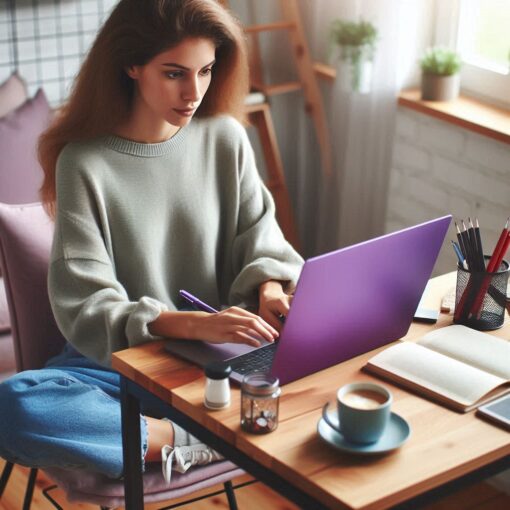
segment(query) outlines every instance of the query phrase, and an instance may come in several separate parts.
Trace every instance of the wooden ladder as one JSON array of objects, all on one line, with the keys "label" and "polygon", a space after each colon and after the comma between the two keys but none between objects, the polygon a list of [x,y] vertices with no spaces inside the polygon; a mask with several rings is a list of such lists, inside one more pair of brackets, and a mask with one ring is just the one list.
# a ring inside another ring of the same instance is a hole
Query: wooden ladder
[{"label": "wooden ladder", "polygon": [[[269,98],[274,95],[302,90],[305,101],[305,109],[312,119],[319,143],[324,171],[329,174],[331,170],[331,153],[329,132],[324,108],[312,61],[304,33],[297,0],[280,0],[283,19],[272,23],[245,26],[245,30],[249,37],[250,81],[252,91],[263,93],[262,100],[253,104],[247,104],[248,119],[258,132],[266,164],[267,177],[266,184],[274,197],[278,221],[286,238],[299,251],[300,244],[285,180],[284,172],[271,114]],[[263,82],[263,65],[259,43],[259,34],[272,31],[285,31],[289,36],[299,80],[269,85]],[[228,0],[219,1],[228,8]]]},{"label": "wooden ladder", "polygon": [[257,129],[266,165],[267,178],[265,183],[274,198],[277,218],[279,224],[286,239],[292,244],[295,249],[299,251],[300,245],[289,196],[287,190],[281,157],[278,147],[276,136],[269,105],[265,100],[254,104],[250,104],[246,106],[249,122]]},{"label": "wooden ladder", "polygon": [[[321,151],[322,162],[326,173],[331,172],[331,152],[329,131],[324,107],[314,68],[314,64],[309,51],[302,23],[297,0],[280,0],[281,9],[284,19],[273,23],[254,25],[245,27],[246,33],[251,36],[250,53],[250,69],[252,89],[262,92],[267,98],[274,95],[302,90],[305,100],[305,110],[312,118]],[[284,31],[288,33],[293,50],[293,54],[299,79],[295,81],[285,82],[277,84],[266,85],[263,80],[262,63],[258,37],[262,33],[268,31]]]}]

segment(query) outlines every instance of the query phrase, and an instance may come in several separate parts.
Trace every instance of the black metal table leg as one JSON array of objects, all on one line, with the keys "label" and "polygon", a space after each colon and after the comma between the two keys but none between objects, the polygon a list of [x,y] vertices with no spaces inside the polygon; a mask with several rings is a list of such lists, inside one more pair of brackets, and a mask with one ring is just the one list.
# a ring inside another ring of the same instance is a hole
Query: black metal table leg
[{"label": "black metal table leg", "polygon": [[130,393],[127,380],[121,375],[121,402],[122,424],[122,432],[124,463],[124,476],[125,506],[126,510],[143,510],[144,505],[143,490],[142,468],[140,422],[140,407],[139,400]]},{"label": "black metal table leg", "polygon": [[[263,466],[246,454],[216,435],[205,427],[139,385],[135,382],[123,377],[121,385],[121,395],[124,393],[132,398],[137,398],[145,404],[151,400],[159,402],[164,406],[166,416],[202,441],[220,453],[226,458],[233,462],[256,478],[275,490],[305,510],[325,510],[329,508],[294,485],[285,480],[271,469]],[[140,434],[136,437],[130,436],[131,440],[126,446],[131,448],[135,444],[140,445]],[[126,498],[126,510],[144,508],[135,506],[128,507]],[[138,448],[138,459],[140,457]]]}]

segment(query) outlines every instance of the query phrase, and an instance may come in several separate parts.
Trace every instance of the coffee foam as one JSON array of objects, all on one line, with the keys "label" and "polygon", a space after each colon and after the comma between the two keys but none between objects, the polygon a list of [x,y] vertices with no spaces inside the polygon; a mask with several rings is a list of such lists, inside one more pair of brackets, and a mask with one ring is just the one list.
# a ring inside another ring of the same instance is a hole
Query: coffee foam
[{"label": "coffee foam", "polygon": [[371,390],[366,390],[361,389],[357,390],[354,390],[347,393],[340,398],[342,402],[350,407],[367,410],[376,409],[383,405],[388,400],[386,396],[381,393]]}]

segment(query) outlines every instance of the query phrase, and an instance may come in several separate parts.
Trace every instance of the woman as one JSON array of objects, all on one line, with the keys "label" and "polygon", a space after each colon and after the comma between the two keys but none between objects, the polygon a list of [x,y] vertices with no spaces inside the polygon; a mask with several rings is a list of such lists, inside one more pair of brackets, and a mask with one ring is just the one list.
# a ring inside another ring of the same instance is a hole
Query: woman
[{"label": "woman", "polygon": [[[55,219],[55,232],[49,271],[49,294],[56,321],[70,344],[42,370],[21,373],[0,385],[0,407],[9,408],[16,426],[0,430],[0,456],[29,466],[89,469],[116,478],[122,476],[122,456],[118,374],[110,368],[112,351],[163,338],[245,343],[258,346],[262,338],[273,342],[280,328],[279,316],[286,315],[302,261],[283,237],[274,217],[274,203],[258,177],[251,148],[241,124],[248,74],[242,30],[226,11],[213,0],[121,0],[103,27],[79,73],[70,99],[40,142],[40,158],[45,174],[41,197],[47,209]],[[172,468],[183,472],[192,465],[218,460],[221,456],[160,415],[158,410],[146,407],[141,418],[143,462],[162,461],[164,475],[169,481]],[[180,310],[180,288],[187,289],[214,306],[242,303],[258,311],[259,315],[234,305],[215,314]]]}]

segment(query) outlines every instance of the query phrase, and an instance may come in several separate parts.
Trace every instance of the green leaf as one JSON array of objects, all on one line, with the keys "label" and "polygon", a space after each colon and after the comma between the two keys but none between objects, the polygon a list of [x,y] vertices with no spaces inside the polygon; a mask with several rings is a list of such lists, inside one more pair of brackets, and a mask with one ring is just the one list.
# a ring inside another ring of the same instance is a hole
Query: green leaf
[{"label": "green leaf", "polygon": [[420,62],[420,65],[423,73],[428,74],[447,76],[458,73],[462,64],[461,59],[459,54],[453,50],[440,46],[436,46],[427,49]]}]

